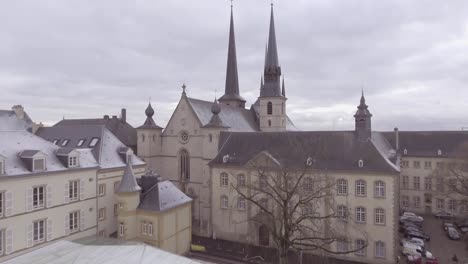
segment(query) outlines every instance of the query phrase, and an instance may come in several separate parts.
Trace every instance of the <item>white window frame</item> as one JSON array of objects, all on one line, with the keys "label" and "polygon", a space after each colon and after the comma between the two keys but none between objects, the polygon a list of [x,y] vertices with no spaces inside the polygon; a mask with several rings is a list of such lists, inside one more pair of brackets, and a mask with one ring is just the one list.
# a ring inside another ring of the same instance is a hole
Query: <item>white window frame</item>
[{"label": "white window frame", "polygon": [[385,210],[382,208],[376,208],[374,214],[375,215],[374,219],[375,219],[374,223],[377,225],[385,225],[385,220],[386,222],[385,215]]},{"label": "white window frame", "polygon": [[239,187],[243,187],[246,186],[246,178],[245,174],[238,174],[238,179],[237,184]]},{"label": "white window frame", "polygon": [[337,194],[340,195],[347,195],[348,193],[348,181],[345,179],[338,179],[337,182]]},{"label": "white window frame", "polygon": [[355,195],[358,196],[366,196],[367,190],[366,192],[367,186],[366,181],[359,179],[361,180],[356,180],[355,185]]},{"label": "white window frame", "polygon": [[73,180],[69,182],[69,202],[73,202],[78,201],[80,197],[80,192],[79,194],[80,188],[80,180]]},{"label": "white window frame", "polygon": [[246,208],[246,199],[243,197],[238,197],[237,206],[239,210],[245,210]]},{"label": "white window frame", "polygon": [[420,176],[413,176],[413,188],[416,190],[420,190],[421,181],[419,180],[421,179]]},{"label": "white window frame", "polygon": [[0,217],[1,219],[4,215],[5,217],[5,192],[1,192],[0,190]]},{"label": "white window frame", "polygon": [[409,189],[409,176],[405,175],[403,175],[402,178],[402,188],[405,189]]},{"label": "white window frame", "polygon": [[445,203],[444,199],[437,198],[436,203],[436,207],[438,210],[442,210],[444,209],[444,205]]},{"label": "white window frame", "polygon": [[425,161],[424,164],[424,168],[427,169],[432,169],[432,162],[430,161]]},{"label": "white window frame", "polygon": [[355,247],[356,245],[355,251],[356,249],[355,255],[360,256],[366,256],[366,249],[367,249],[365,240],[359,239],[358,238],[355,242]]},{"label": "white window frame", "polygon": [[61,144],[62,147],[64,147],[71,141],[68,139],[64,139]]},{"label": "white window frame", "polygon": [[454,212],[456,212],[457,211],[456,200],[452,199],[450,199],[446,202],[448,203],[448,207],[447,207],[449,211]]},{"label": "white window frame", "polygon": [[425,190],[431,191],[432,189],[432,178],[428,176],[429,177],[425,177],[424,180]]},{"label": "white window frame", "polygon": [[68,159],[68,167],[72,168],[73,167],[78,167],[79,165],[79,160],[78,156],[69,156]]},{"label": "white window frame", "polygon": [[[33,187],[33,196],[32,200],[33,204],[33,208],[34,210],[41,209],[45,208],[46,202],[46,186],[44,185],[40,186]],[[42,200],[40,199],[41,197],[42,195]]]},{"label": "white window frame", "polygon": [[73,233],[78,232],[80,229],[80,211],[78,210],[69,213],[69,230],[70,234]]},{"label": "white window frame", "polygon": [[421,168],[421,164],[420,161],[413,161],[413,167],[416,168]]},{"label": "white window frame", "polygon": [[374,196],[378,198],[384,198],[386,197],[385,186],[385,182],[379,180],[374,183]]},{"label": "white window frame", "polygon": [[402,197],[401,195],[402,205],[404,207],[409,207],[409,196],[405,195],[403,195]]},{"label": "white window frame", "polygon": [[103,208],[99,208],[98,213],[98,217],[99,221],[104,221],[106,218],[106,207],[101,207]]},{"label": "white window frame", "polygon": [[125,235],[125,225],[122,221],[119,225],[119,237],[123,238]]},{"label": "white window frame", "polygon": [[144,220],[142,223],[141,221],[141,233],[144,235],[148,234],[147,233],[147,224]]},{"label": "white window frame", "polygon": [[[42,157],[38,158],[33,158],[33,162],[32,166],[33,168],[33,172],[41,171],[45,171],[46,169],[45,157]],[[36,161],[39,161],[42,160],[42,164],[43,168],[41,169],[37,169],[36,166]]]},{"label": "white window frame", "polygon": [[220,186],[223,187],[227,187],[229,182],[228,178],[228,174],[226,172],[222,172],[220,175]]},{"label": "white window frame", "polygon": [[[85,141],[85,139],[79,139],[79,140],[76,146],[79,147],[83,146],[83,145]],[[104,231],[103,229],[102,231]]]},{"label": "white window frame", "polygon": [[106,184],[104,183],[102,183],[98,185],[98,195],[102,197],[103,196],[105,196],[106,192]]},{"label": "white window frame", "polygon": [[356,223],[360,223],[361,224],[366,223],[366,208],[364,207],[357,207],[356,210]]},{"label": "white window frame", "polygon": [[33,222],[33,241],[34,245],[45,242],[46,238],[46,221],[45,219],[41,219]]},{"label": "white window frame", "polygon": [[338,219],[345,221],[347,220],[348,214],[348,210],[346,206],[344,205],[339,205],[337,208],[337,213]]},{"label": "white window frame", "polygon": [[154,235],[153,234],[153,225],[150,221],[148,224],[148,228],[147,232],[148,230],[147,234],[150,236]]},{"label": "white window frame", "polygon": [[418,196],[414,196],[413,199],[413,206],[416,208],[420,208],[421,204],[421,198]]},{"label": "white window frame", "polygon": [[375,251],[374,253],[376,258],[385,258],[386,254],[385,243],[382,241],[376,241],[375,244]]},{"label": "white window frame", "polygon": [[342,253],[347,252],[349,251],[348,247],[348,243],[346,242],[347,241],[337,240],[337,245],[336,243],[337,248],[337,252],[338,252]]},{"label": "white window frame", "polygon": [[314,192],[313,191],[313,183],[312,178],[308,177],[307,176],[304,180],[304,191],[308,193]]},{"label": "white window frame", "polygon": [[229,205],[228,197],[226,195],[222,195],[220,200],[221,202],[221,209],[227,209]]}]

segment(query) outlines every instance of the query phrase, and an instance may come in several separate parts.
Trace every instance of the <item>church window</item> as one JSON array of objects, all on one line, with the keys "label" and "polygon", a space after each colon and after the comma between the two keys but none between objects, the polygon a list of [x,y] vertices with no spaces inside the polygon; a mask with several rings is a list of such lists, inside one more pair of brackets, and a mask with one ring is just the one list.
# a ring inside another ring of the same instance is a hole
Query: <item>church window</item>
[{"label": "church window", "polygon": [[222,174],[221,172],[220,179],[220,185],[224,187],[227,187],[228,185],[228,174],[224,172]]},{"label": "church window", "polygon": [[268,115],[272,115],[273,109],[272,102],[268,102],[267,105],[267,113]]},{"label": "church window", "polygon": [[181,150],[179,156],[179,162],[180,176],[182,180],[189,180],[190,178],[190,160],[189,153],[185,150]]}]

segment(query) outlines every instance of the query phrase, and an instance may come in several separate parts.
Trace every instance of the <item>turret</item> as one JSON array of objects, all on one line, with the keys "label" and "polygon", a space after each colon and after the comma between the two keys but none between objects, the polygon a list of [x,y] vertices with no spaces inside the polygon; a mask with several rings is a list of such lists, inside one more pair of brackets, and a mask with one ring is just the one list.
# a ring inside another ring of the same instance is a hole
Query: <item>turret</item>
[{"label": "turret", "polygon": [[219,140],[219,136],[221,131],[227,131],[230,127],[224,124],[220,116],[222,110],[220,105],[218,104],[216,99],[215,99],[211,108],[212,116],[208,124],[202,127],[203,128],[206,140],[204,146],[204,158],[213,159],[217,153]]},{"label": "turret", "polygon": [[144,160],[148,165],[148,169],[156,169],[155,158],[161,154],[161,135],[163,129],[156,124],[153,118],[154,112],[150,102],[145,111],[146,119],[143,125],[137,128],[137,142],[138,156]]},{"label": "turret", "polygon": [[368,107],[365,102],[365,99],[363,91],[362,93],[359,106],[357,107],[358,109],[355,115],[354,114],[355,120],[355,132],[358,139],[359,140],[363,141],[367,140],[371,138],[371,119],[372,115],[368,109]]}]

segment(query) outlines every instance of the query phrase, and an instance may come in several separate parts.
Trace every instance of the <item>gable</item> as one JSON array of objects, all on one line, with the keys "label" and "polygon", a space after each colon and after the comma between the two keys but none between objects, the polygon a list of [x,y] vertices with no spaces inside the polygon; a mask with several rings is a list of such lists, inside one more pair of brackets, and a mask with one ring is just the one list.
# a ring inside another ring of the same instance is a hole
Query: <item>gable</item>
[{"label": "gable", "polygon": [[195,129],[199,129],[202,125],[202,124],[194,112],[192,108],[188,102],[187,97],[182,97],[172,115],[165,129],[164,128],[163,136],[166,135],[176,134],[183,130],[187,130],[189,131]]}]

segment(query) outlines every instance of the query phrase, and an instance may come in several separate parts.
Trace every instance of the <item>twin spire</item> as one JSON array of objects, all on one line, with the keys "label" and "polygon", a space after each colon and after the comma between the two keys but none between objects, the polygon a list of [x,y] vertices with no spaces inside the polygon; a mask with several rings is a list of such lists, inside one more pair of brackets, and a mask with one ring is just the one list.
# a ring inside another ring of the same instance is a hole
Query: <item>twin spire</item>
[{"label": "twin spire", "polygon": [[[271,12],[269,34],[268,43],[266,49],[264,71],[264,83],[262,82],[261,86],[260,97],[272,97],[285,96],[284,85],[284,78],[282,88],[280,83],[281,69],[279,63],[276,39],[275,26],[274,21],[273,4],[271,7]],[[233,15],[233,8],[231,4],[230,28],[229,35],[228,54],[226,76],[225,93],[219,100],[220,103],[244,108],[246,100],[240,96],[238,75],[236,50]]]}]

